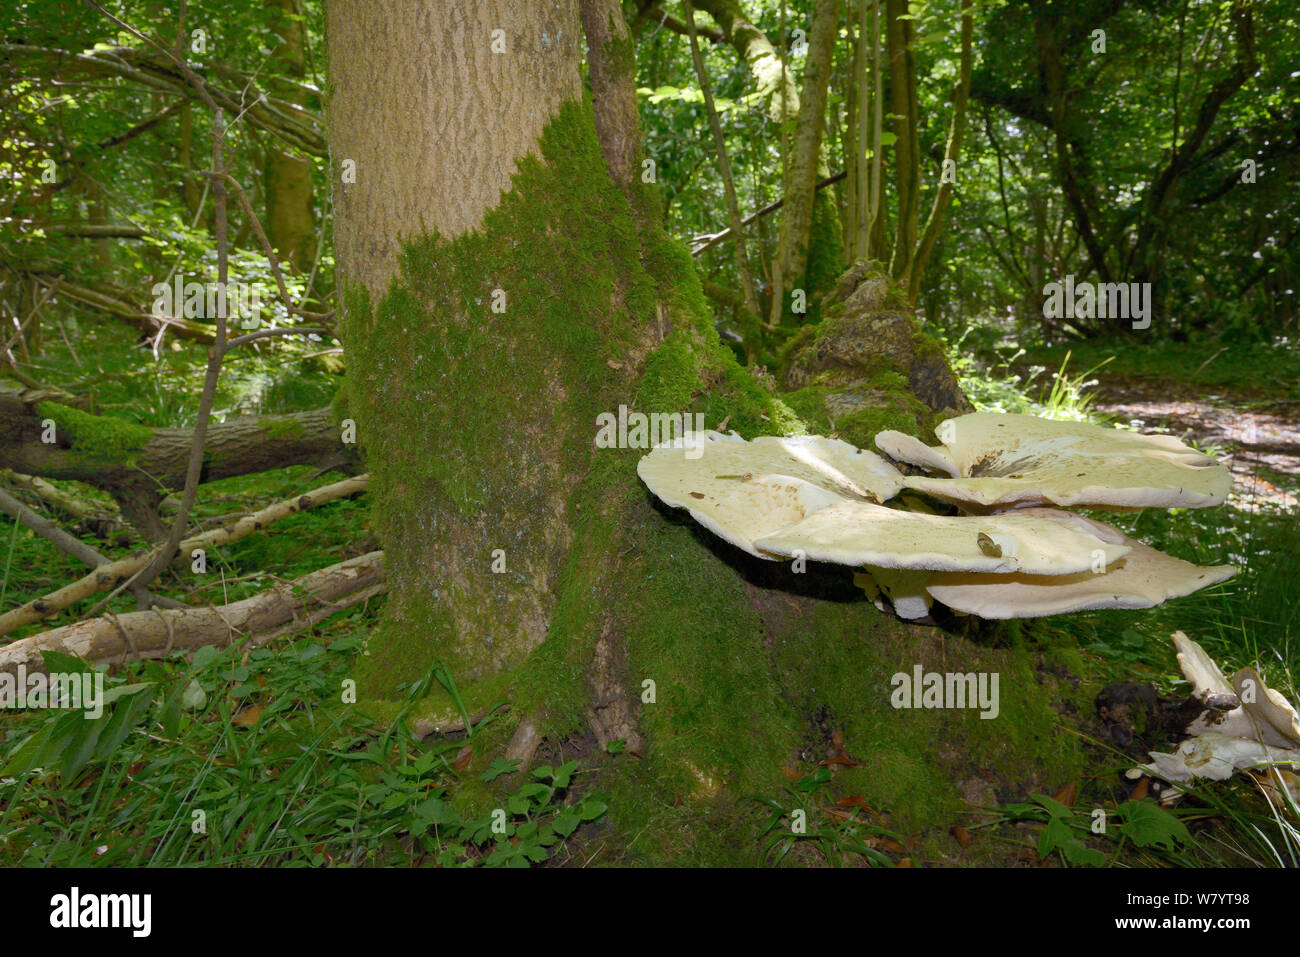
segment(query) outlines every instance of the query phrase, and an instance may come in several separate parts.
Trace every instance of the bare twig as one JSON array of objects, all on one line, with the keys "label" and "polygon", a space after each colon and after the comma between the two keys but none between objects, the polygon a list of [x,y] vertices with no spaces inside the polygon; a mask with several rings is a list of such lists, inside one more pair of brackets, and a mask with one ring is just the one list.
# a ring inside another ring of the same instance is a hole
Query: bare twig
[{"label": "bare twig", "polygon": [[271,244],[240,183],[233,177],[227,174],[222,174],[222,179],[231,186],[267,258],[287,309],[292,313],[310,320],[326,323],[335,316],[335,309],[325,313],[310,312],[294,305],[283,278],[278,259]]},{"label": "bare twig", "polygon": [[[131,586],[139,572],[161,553],[156,550],[135,555],[98,567],[90,574],[47,595],[0,615],[0,635],[50,616],[108,587],[117,585],[104,602]],[[178,550],[187,554],[198,548],[208,549],[236,541],[265,528],[277,520],[333,500],[362,492],[368,485],[368,475],[361,475],[283,500],[242,518],[230,525],[193,536],[180,543]],[[102,606],[102,602],[91,610],[91,615]]]},{"label": "bare twig", "polygon": [[259,339],[277,336],[308,335],[312,334],[321,335],[331,335],[330,331],[324,328],[302,327],[277,327],[259,330],[231,339],[227,344],[227,352]]},{"label": "bare twig", "polygon": [[[708,249],[728,239],[733,233],[730,227],[717,233],[696,235],[690,239],[692,256],[698,256]],[[740,224],[743,227],[750,225],[762,217],[781,209],[784,203],[784,197],[769,203],[743,219]],[[845,178],[847,171],[840,171],[825,178],[816,184],[815,190],[821,190]]]},{"label": "bare twig", "polygon": [[48,286],[40,299],[33,307],[19,325],[15,333],[3,346],[3,350],[7,355],[15,343],[19,341],[27,327],[40,310],[55,292],[62,281],[62,277],[56,277],[54,281]]}]

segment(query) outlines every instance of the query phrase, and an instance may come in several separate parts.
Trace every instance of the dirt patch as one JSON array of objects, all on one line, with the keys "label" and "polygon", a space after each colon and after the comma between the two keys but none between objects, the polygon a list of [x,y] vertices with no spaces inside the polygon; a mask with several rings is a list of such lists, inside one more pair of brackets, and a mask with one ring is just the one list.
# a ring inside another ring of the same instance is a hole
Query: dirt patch
[{"label": "dirt patch", "polygon": [[1222,459],[1237,479],[1234,494],[1248,500],[1260,500],[1295,509],[1300,489],[1300,404],[1289,402],[1264,404],[1222,392],[1203,395],[1183,384],[1136,378],[1103,380],[1097,391],[1095,409],[1142,429],[1167,429],[1177,437],[1205,446],[1217,446],[1223,450]]}]

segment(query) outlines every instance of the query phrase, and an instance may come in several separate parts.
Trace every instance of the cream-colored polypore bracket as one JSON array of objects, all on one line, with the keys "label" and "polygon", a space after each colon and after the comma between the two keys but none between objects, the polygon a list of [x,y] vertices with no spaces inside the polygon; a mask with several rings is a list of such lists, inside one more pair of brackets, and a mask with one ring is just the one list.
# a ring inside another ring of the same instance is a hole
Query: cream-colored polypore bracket
[{"label": "cream-colored polypore bracket", "polygon": [[1171,598],[1181,597],[1232,577],[1237,572],[1234,566],[1200,566],[1172,557],[1132,539],[1110,525],[1054,509],[1030,508],[995,516],[1024,515],[1052,516],[1081,528],[1087,528],[1107,544],[1128,546],[1129,550],[1119,561],[1098,562],[1094,568],[1073,574],[1052,576],[1021,573],[999,575],[941,572],[932,575],[926,588],[933,598],[958,611],[991,619],[1026,618],[1093,609],[1114,608],[1138,609],[1155,606]]},{"label": "cream-colored polypore bracket", "polygon": [[1203,648],[1180,631],[1172,635],[1181,669],[1198,697],[1235,692],[1241,704],[1226,713],[1208,709],[1186,728],[1190,736],[1171,753],[1151,752],[1152,763],[1128,771],[1129,778],[1148,774],[1177,784],[1199,778],[1224,780],[1240,769],[1267,767],[1275,768],[1274,783],[1294,790],[1296,779],[1293,773],[1300,765],[1300,720],[1295,709],[1279,691],[1269,688],[1255,669],[1245,666],[1234,675],[1232,685]]},{"label": "cream-colored polypore bracket", "polygon": [[758,549],[788,557],[800,552],[809,559],[849,565],[987,574],[1022,572],[1049,577],[1085,571],[1102,562],[1117,562],[1130,552],[1131,545],[1102,539],[1067,513],[1035,514],[1010,513],[988,516],[940,516],[904,511],[863,502],[841,502],[815,511],[808,517],[754,541]]},{"label": "cream-colored polypore bracket", "polygon": [[818,436],[762,437],[751,441],[713,431],[690,434],[655,448],[638,462],[638,474],[655,495],[672,507],[684,508],[704,527],[753,555],[771,559],[777,557],[757,549],[753,541],[831,505],[850,501],[869,502],[888,500],[901,488],[901,473],[873,452],[859,450],[847,443]]},{"label": "cream-colored polypore bracket", "polygon": [[897,460],[946,473],[949,477],[907,476],[905,486],[964,506],[984,509],[1026,505],[1090,505],[1120,508],[1209,506],[1223,503],[1232,487],[1231,473],[1222,465],[1170,436],[1140,434],[1078,422],[1057,421],[1021,414],[974,413],[945,421],[935,430],[944,447],[932,448],[901,432],[885,431],[876,436],[876,445]]}]

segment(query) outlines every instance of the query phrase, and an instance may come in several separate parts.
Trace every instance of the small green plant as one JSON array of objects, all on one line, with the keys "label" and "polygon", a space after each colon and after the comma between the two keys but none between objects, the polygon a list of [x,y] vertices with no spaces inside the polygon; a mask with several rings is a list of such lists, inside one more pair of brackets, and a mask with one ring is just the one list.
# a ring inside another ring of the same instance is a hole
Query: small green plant
[{"label": "small green plant", "polygon": [[893,867],[895,861],[878,848],[883,842],[895,848],[902,848],[904,838],[893,832],[862,819],[867,806],[852,798],[836,801],[831,792],[832,773],[828,767],[822,766],[783,789],[784,799],[755,795],[749,797],[772,811],[759,835],[763,842],[762,860],[767,864],[780,865],[798,843],[809,843],[817,848],[827,863],[837,867],[843,865],[845,855],[858,855],[872,866]]},{"label": "small green plant", "polygon": [[[1115,863],[1126,844],[1169,852],[1192,847],[1194,842],[1186,826],[1176,814],[1150,801],[1126,801],[1108,812],[1098,808],[1072,808],[1053,798],[1034,794],[1032,803],[1007,804],[1003,809],[1011,821],[1036,821],[1045,824],[1037,845],[1039,857],[1045,859],[1054,856],[1067,865],[1102,867]],[[1107,839],[1116,846],[1110,857],[1088,842]]]},{"label": "small green plant", "polygon": [[[190,663],[179,657],[130,665],[124,677],[105,676],[104,713],[91,721],[78,709],[0,714],[0,864],[30,866],[240,865],[244,866],[417,865],[518,867],[551,860],[586,822],[600,819],[608,810],[602,794],[576,792],[577,762],[534,768],[524,783],[489,795],[496,806],[481,814],[465,811],[461,800],[474,744],[466,735],[413,739],[400,718],[382,730],[341,700],[340,687],[361,644],[349,633],[326,646],[308,637],[279,649],[201,648]],[[485,785],[515,772],[517,763],[498,757],[478,777]],[[63,655],[47,655],[48,668],[81,673],[91,666]],[[434,666],[420,686],[436,681],[456,697],[451,676]],[[475,735],[494,720],[490,714],[470,729]]]}]

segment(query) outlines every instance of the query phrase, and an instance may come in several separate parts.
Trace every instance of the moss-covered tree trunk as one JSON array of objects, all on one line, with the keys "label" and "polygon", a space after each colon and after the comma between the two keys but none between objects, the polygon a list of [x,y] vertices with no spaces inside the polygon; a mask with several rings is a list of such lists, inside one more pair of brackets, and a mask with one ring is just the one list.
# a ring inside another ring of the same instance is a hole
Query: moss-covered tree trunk
[{"label": "moss-covered tree trunk", "polygon": [[[847,569],[795,573],[788,565],[750,559],[658,505],[635,478],[641,448],[598,448],[596,416],[608,412],[695,412],[748,436],[800,431],[805,421],[719,344],[688,252],[663,234],[653,200],[627,160],[632,51],[616,3],[592,0],[586,9],[594,107],[581,82],[578,0],[333,3],[327,6],[338,262],[344,278],[349,401],[364,446],[391,589],[383,623],[371,636],[358,673],[359,705],[392,716],[436,663],[457,681],[471,715],[505,699],[510,710],[472,740],[484,764],[503,748],[518,758],[627,742],[622,755],[596,759],[625,855],[633,860],[753,861],[766,810],[746,795],[779,795],[790,774],[808,773],[835,746],[860,759],[836,783],[890,813],[889,822],[904,828],[950,823],[963,795],[983,800],[1007,778],[1048,788],[1076,752],[1056,739],[1049,694],[1030,653],[983,648],[885,618],[852,585]],[[967,712],[895,711],[890,707],[891,675],[915,666],[1003,672],[1002,712],[1022,715],[1014,727]],[[404,714],[417,731],[448,730],[458,712],[436,686]],[[816,412],[820,398],[814,369],[800,399]],[[905,388],[899,376],[884,375],[879,389]]]},{"label": "moss-covered tree trunk", "polygon": [[[840,0],[820,0],[815,6],[809,37],[809,47],[796,131],[788,164],[778,246],[773,262],[773,297],[771,321],[775,325],[784,318],[787,306],[786,294],[802,282],[809,259],[809,250],[814,221],[815,187],[819,172],[826,170],[820,161],[832,57],[838,33],[839,16],[842,5]],[[824,212],[829,211],[828,201],[824,200]]]}]

